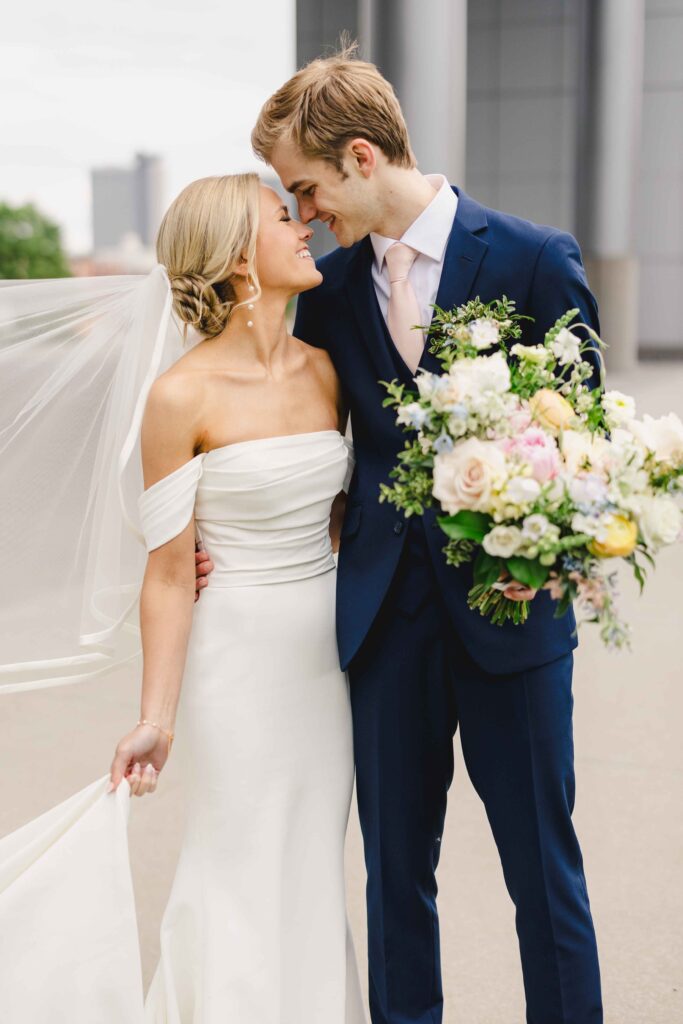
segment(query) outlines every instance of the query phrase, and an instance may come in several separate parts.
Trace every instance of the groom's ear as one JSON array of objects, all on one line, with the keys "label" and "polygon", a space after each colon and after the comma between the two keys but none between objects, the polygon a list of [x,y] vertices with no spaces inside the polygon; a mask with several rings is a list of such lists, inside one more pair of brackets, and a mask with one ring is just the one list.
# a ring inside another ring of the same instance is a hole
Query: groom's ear
[{"label": "groom's ear", "polygon": [[377,155],[374,145],[367,140],[362,138],[357,138],[350,141],[347,146],[347,152],[360,173],[367,178],[373,173],[377,166]]}]

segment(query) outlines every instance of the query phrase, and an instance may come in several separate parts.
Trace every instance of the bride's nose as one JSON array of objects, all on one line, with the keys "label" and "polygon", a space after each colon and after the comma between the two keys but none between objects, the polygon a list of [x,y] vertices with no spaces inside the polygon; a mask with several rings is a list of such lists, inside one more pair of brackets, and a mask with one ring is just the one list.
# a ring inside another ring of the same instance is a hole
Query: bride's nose
[{"label": "bride's nose", "polygon": [[299,235],[302,240],[307,242],[314,236],[314,231],[309,225],[299,224]]}]

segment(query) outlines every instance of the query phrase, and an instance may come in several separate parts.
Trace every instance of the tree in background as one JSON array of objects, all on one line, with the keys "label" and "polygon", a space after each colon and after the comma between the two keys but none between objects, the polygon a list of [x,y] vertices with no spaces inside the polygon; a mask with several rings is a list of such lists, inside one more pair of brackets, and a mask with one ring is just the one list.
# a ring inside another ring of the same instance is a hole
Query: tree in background
[{"label": "tree in background", "polygon": [[14,207],[0,202],[0,279],[57,278],[72,276],[67,259],[62,247],[59,227],[39,212],[33,204]]}]

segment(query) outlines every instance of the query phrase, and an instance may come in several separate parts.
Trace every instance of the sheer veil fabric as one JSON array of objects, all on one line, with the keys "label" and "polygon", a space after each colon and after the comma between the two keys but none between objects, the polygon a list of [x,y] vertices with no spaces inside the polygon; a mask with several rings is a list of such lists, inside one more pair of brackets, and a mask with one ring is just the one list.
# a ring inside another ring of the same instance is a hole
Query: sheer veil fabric
[{"label": "sheer veil fabric", "polygon": [[161,957],[145,1000],[127,838],[130,792],[126,779],[109,795],[105,775],[0,840],[0,1022],[11,1024],[181,1024],[232,1020],[287,1024],[366,1024],[345,902],[343,851],[354,777],[352,724],[348,680],[339,667],[335,630],[336,574],[329,536],[329,509],[348,476],[352,455],[337,429],[244,442],[202,453],[144,492],[138,438],[145,402],[152,382],[199,338],[185,341],[171,314],[171,291],[164,267],[147,276],[16,283],[0,285],[0,700],[4,694],[90,680],[122,665],[139,675],[141,651],[136,609],[148,550],[182,531],[192,511],[217,567],[195,610],[177,721],[187,817],[179,861],[161,927]]},{"label": "sheer veil fabric", "polygon": [[140,657],[136,606],[147,556],[137,518],[137,498],[142,489],[139,430],[146,397],[153,380],[199,339],[186,343],[171,313],[171,293],[165,269],[159,265],[148,275],[4,283],[0,290],[0,552],[2,646],[0,657],[0,694],[87,680]]},{"label": "sheer veil fabric", "polygon": [[[139,428],[146,397],[153,380],[187,349],[171,314],[170,286],[163,266],[148,275],[0,283],[0,694],[90,680],[120,665],[139,672],[140,642],[136,608],[147,552],[137,521],[137,498],[143,487],[139,451]],[[127,830],[131,795],[126,781],[107,796],[108,773],[0,840],[0,1019],[11,1024],[41,1024],[48,1006],[54,1024],[96,1020],[137,1024],[143,1020],[143,989],[135,904],[130,871]]]}]

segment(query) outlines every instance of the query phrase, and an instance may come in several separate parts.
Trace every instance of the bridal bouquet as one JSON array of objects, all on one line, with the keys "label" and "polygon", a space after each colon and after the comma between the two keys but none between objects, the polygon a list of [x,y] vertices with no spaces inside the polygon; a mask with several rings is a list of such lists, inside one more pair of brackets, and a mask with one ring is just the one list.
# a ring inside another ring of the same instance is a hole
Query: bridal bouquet
[{"label": "bridal bouquet", "polygon": [[592,367],[584,358],[591,340],[582,341],[571,327],[583,326],[600,350],[602,342],[588,326],[573,324],[579,310],[569,310],[547,333],[541,345],[520,344],[522,317],[515,312],[515,303],[505,297],[484,305],[478,298],[449,312],[437,307],[428,336],[443,373],[419,372],[414,393],[398,382],[382,383],[389,393],[383,404],[396,409],[398,423],[411,434],[391,475],[393,485],[382,484],[380,501],[389,501],[409,516],[422,513],[437,500],[443,510],[437,521],[448,539],[444,552],[450,565],[472,561],[474,584],[469,593],[469,604],[497,624],[526,621],[530,603],[509,601],[502,593],[511,577],[532,588],[546,587],[557,601],[558,617],[575,601],[578,620],[598,622],[603,640],[610,648],[628,644],[628,627],[619,617],[616,607],[616,559],[629,563],[642,590],[646,566],[661,547],[683,539],[683,424],[677,416],[636,419],[634,399],[619,392],[588,388]]}]

